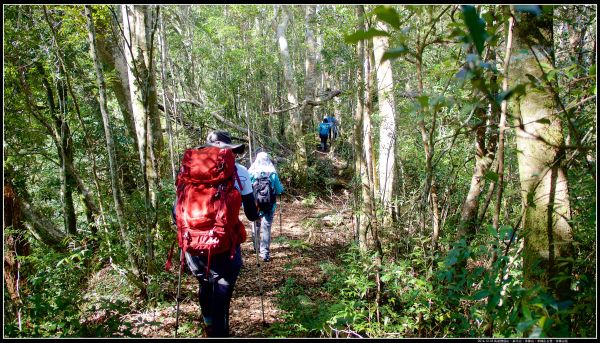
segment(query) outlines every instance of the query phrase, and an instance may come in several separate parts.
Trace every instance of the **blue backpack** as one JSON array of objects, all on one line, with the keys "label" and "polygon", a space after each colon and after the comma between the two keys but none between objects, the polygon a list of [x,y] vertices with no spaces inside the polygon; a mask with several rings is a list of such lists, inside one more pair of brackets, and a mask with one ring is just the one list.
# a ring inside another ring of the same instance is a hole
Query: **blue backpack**
[{"label": "blue backpack", "polygon": [[330,125],[329,123],[321,123],[319,126],[319,135],[322,136],[327,136],[329,135]]}]

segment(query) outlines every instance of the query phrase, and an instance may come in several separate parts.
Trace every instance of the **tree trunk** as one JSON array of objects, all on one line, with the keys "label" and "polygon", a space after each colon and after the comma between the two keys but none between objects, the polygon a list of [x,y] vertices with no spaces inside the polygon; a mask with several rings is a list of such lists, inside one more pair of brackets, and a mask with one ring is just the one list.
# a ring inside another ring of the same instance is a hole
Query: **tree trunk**
[{"label": "tree trunk", "polygon": [[63,207],[63,214],[66,231],[68,235],[77,235],[77,223],[73,199],[74,179],[67,169],[67,164],[73,164],[73,155],[72,138],[69,126],[67,122],[68,109],[67,98],[68,98],[67,91],[64,81],[60,80],[57,83],[59,107],[59,115],[55,117],[55,121],[56,129],[60,136],[59,154],[61,163],[61,195]]},{"label": "tree trunk", "polygon": [[[72,139],[69,127],[67,122],[68,108],[67,97],[68,99],[67,88],[62,77],[56,79],[56,84],[58,103],[58,112],[56,108],[52,88],[46,77],[44,69],[38,63],[38,69],[44,80],[51,114],[55,127],[54,129],[58,136],[58,142],[57,147],[61,164],[60,176],[61,182],[61,201],[63,208],[63,217],[65,230],[68,235],[75,235],[77,228],[76,217],[73,200],[73,194],[74,182],[73,178],[67,170],[66,163],[72,163],[73,158]],[[62,58],[60,50],[58,46],[58,40],[54,25],[49,16],[46,6],[43,6],[44,17],[52,33],[56,47],[55,53],[60,63],[62,62]]]},{"label": "tree trunk", "polygon": [[[32,207],[28,200],[29,196],[26,189],[15,189],[12,181],[11,170],[5,170],[4,188],[5,202],[9,200],[8,206],[4,207],[4,214],[5,220],[4,225],[11,223],[18,228],[22,223],[34,237],[34,238],[55,250],[61,252],[67,251],[65,243],[66,235],[55,227],[51,219],[47,218]],[[16,210],[16,213],[7,213],[11,209]],[[7,216],[10,217],[11,220],[7,221]]]},{"label": "tree trunk", "polygon": [[150,15],[149,6],[127,5],[122,5],[124,35],[126,47],[125,53],[129,69],[129,81],[135,125],[138,139],[138,148],[140,163],[143,173],[146,207],[147,211],[146,226],[146,255],[147,271],[150,275],[154,269],[153,236],[157,221],[157,207],[158,203],[157,194],[159,190],[159,171],[157,159],[162,147],[162,139],[160,125],[158,118],[152,54],[153,50],[153,37],[154,29],[149,27],[154,23],[154,18]]},{"label": "tree trunk", "polygon": [[[512,109],[516,119],[516,125],[519,173],[523,203],[525,207],[523,225],[523,234],[525,241],[525,247],[523,253],[523,267],[526,286],[540,285],[547,286],[561,299],[569,295],[571,262],[560,260],[573,257],[573,235],[569,220],[571,218],[567,176],[561,165],[565,155],[561,120],[556,114],[557,105],[553,94],[547,89],[541,89],[528,86],[526,94],[514,101]],[[529,74],[541,80],[545,77],[540,65],[545,64],[551,68],[554,64],[552,11],[543,12],[538,16],[527,13],[517,14],[514,30],[514,53],[509,81],[512,87],[528,82],[526,75]],[[559,281],[553,281],[556,276],[565,276]]]},{"label": "tree trunk", "polygon": [[[314,19],[316,10],[315,5],[307,5],[305,8],[305,21],[306,43],[307,49],[305,59],[305,73],[304,96],[306,101],[312,100],[315,98],[316,86],[316,43],[312,28],[311,27],[312,23],[310,22]],[[313,119],[314,107],[308,104],[303,108],[302,125],[303,132],[310,132],[311,130],[309,126]]]},{"label": "tree trunk", "polygon": [[[500,210],[503,193],[504,183],[504,167],[505,139],[506,121],[508,106],[508,100],[503,100],[501,104],[501,111],[499,121],[499,127],[497,159],[497,174],[498,176],[495,209],[493,217],[493,226],[498,232],[499,228],[499,224]],[[512,51],[514,26],[514,18],[510,16],[508,23],[508,31],[506,41],[506,49],[503,66],[504,66],[502,87],[502,91],[505,92],[509,90],[509,70]],[[506,14],[510,14],[510,10],[508,10]],[[504,215],[508,215],[507,210]]]},{"label": "tree trunk", "polygon": [[[354,145],[355,173],[359,181],[358,186],[355,192],[356,206],[355,222],[357,227],[357,238],[359,250],[364,253],[368,252],[367,239],[367,233],[371,216],[366,206],[372,202],[368,193],[363,193],[363,189],[369,189],[369,181],[363,150],[363,127],[365,107],[366,90],[365,61],[365,43],[362,39],[358,44],[357,48],[359,65],[357,71],[357,81],[358,85],[357,90],[357,102],[354,120],[354,137],[353,141]],[[365,30],[364,19],[364,7],[361,5],[356,5],[356,11],[358,22],[358,30]]]},{"label": "tree trunk", "polygon": [[[97,51],[98,56],[103,65],[108,66],[107,72],[116,71],[116,77],[109,79],[107,85],[113,92],[117,100],[127,128],[127,131],[134,142],[135,146],[138,146],[138,138],[135,129],[131,97],[131,93],[129,87],[129,78],[127,61],[125,55],[126,51],[123,47],[123,37],[116,35],[105,34],[101,35],[96,35]],[[120,7],[115,6],[115,11],[120,14]],[[102,28],[107,31],[112,28]],[[95,27],[96,31],[101,28]]]},{"label": "tree trunk", "polygon": [[[377,219],[375,202],[376,176],[374,164],[372,135],[371,116],[373,112],[373,86],[374,80],[372,67],[373,63],[373,48],[369,40],[364,40],[363,45],[365,54],[362,66],[363,70],[364,91],[361,95],[364,100],[362,130],[363,156],[361,170],[365,172],[361,174],[362,194],[365,216],[361,220],[361,227],[364,227],[364,235],[363,239],[368,249],[374,245],[372,238],[373,234],[369,240],[368,230],[376,230],[379,224]],[[364,24],[364,7],[360,6]]]},{"label": "tree trunk", "polygon": [[[102,117],[107,149],[109,158],[109,165],[113,198],[121,237],[125,245],[130,264],[138,277],[141,277],[140,272],[137,268],[137,264],[132,251],[132,245],[125,231],[125,224],[121,192],[118,181],[116,166],[116,160],[115,147],[111,131],[111,127],[106,104],[106,87],[103,72],[98,57],[96,45],[95,31],[91,9],[90,5],[85,5],[85,11],[87,19],[88,33],[88,37],[90,44],[91,55],[95,68],[99,90],[99,100]],[[141,292],[145,293],[144,288]]]},{"label": "tree trunk", "polygon": [[[376,66],[377,86],[379,109],[381,120],[379,135],[379,157],[378,161],[379,183],[379,191],[380,199],[384,209],[384,224],[389,224],[393,215],[392,197],[395,186],[395,144],[396,138],[395,109],[395,104],[393,90],[393,78],[390,60],[382,61],[383,54],[389,47],[388,38],[384,36],[382,37],[373,37],[374,51]],[[388,31],[387,26],[379,21],[377,29],[384,31]]]},{"label": "tree trunk", "polygon": [[[293,107],[298,105],[298,95],[296,84],[294,79],[294,75],[292,63],[289,52],[287,39],[285,35],[289,22],[289,14],[286,8],[282,8],[281,13],[282,18],[277,27],[277,39],[282,63],[284,71],[284,80],[287,92],[287,99],[290,105]],[[296,108],[290,110],[291,136],[295,137],[296,147],[294,162],[293,167],[299,174],[301,183],[304,184],[306,176],[307,156],[304,135],[302,130],[303,122],[300,111]]]},{"label": "tree trunk", "polygon": [[36,119],[45,127],[47,132],[51,136],[56,147],[60,163],[60,169],[59,173],[61,181],[61,191],[60,196],[63,209],[63,217],[64,225],[67,235],[72,235],[76,233],[76,221],[74,209],[72,193],[73,185],[73,179],[67,169],[67,165],[72,164],[73,159],[72,150],[69,146],[72,138],[70,132],[66,119],[60,112],[57,116],[57,111],[54,96],[53,88],[49,81],[42,63],[36,63],[36,68],[41,78],[44,87],[46,91],[46,96],[50,114],[52,118],[53,125],[48,124],[45,119],[32,104],[34,104],[33,95],[26,82],[25,75],[21,74],[21,84],[28,100],[27,105]]},{"label": "tree trunk", "polygon": [[[20,273],[20,263],[16,257],[29,255],[30,248],[29,244],[24,236],[25,227],[22,221],[22,212],[16,195],[11,182],[8,177],[4,179],[4,208],[3,221],[4,237],[4,252],[3,256],[4,262],[4,269],[3,271],[5,288],[15,309],[14,314],[17,318],[20,314],[19,308],[21,295],[19,291],[25,284],[26,276]],[[5,306],[5,315],[7,308]]]},{"label": "tree trunk", "polygon": [[479,106],[475,111],[480,123],[475,130],[476,137],[475,140],[475,163],[474,170],[467,196],[462,208],[458,234],[459,238],[465,238],[468,243],[475,233],[476,226],[478,225],[477,220],[480,196],[485,184],[485,175],[492,164],[494,156],[494,151],[487,150],[486,141],[486,134],[487,128],[485,115],[486,109]]},{"label": "tree trunk", "polygon": [[[161,63],[161,80],[163,91],[163,105],[165,109],[170,108],[167,104],[167,85],[166,81],[165,70],[167,62],[167,49],[166,34],[164,30],[163,19],[163,13],[160,13],[160,33]],[[164,112],[167,131],[168,136],[169,152],[172,173],[173,181],[174,183],[176,176],[176,170],[174,153],[173,144],[173,135],[171,125],[171,121],[168,115],[168,111],[166,110]]]},{"label": "tree trunk", "polygon": [[[417,122],[421,135],[425,157],[425,184],[421,202],[420,204],[421,210],[421,229],[425,230],[425,208],[428,202],[430,204],[433,215],[432,216],[432,240],[433,250],[437,250],[437,243],[440,232],[439,225],[438,206],[436,188],[431,186],[435,184],[433,172],[432,160],[433,156],[433,147],[430,142],[433,132],[428,132],[425,125],[424,117],[425,113],[422,113],[421,119]],[[418,95],[422,97],[424,90],[423,86],[422,63],[422,55],[423,51],[419,49],[416,58],[416,69],[418,85]]]},{"label": "tree trunk", "polygon": [[[60,137],[60,143],[57,145],[61,162],[61,198],[63,206],[63,217],[67,235],[76,235],[76,217],[73,200],[74,178],[68,171],[66,165],[73,162],[73,154],[72,139],[69,126],[67,122],[68,109],[68,100],[67,88],[69,81],[69,75],[64,63],[61,50],[59,44],[58,36],[56,32],[55,25],[51,20],[46,6],[44,6],[44,17],[52,33],[56,47],[55,53],[58,58],[59,69],[65,77],[58,78],[56,84],[58,98],[59,110],[57,115],[54,104],[51,87],[47,83],[48,98],[50,102],[51,114],[54,120],[56,132],[58,132]],[[45,72],[40,71],[45,79]]]}]

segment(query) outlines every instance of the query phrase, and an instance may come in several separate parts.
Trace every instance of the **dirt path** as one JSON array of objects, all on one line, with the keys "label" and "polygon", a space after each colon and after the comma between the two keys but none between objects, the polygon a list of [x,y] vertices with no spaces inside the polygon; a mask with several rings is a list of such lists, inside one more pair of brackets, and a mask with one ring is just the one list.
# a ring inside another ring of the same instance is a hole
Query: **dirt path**
[{"label": "dirt path", "polygon": [[[257,262],[251,239],[251,224],[243,217],[248,235],[247,241],[241,245],[244,264],[234,290],[230,311],[230,334],[234,337],[268,337],[267,328],[274,323],[282,320],[282,313],[277,304],[278,289],[284,285],[288,277],[292,277],[304,287],[308,288],[321,284],[324,280],[319,266],[322,262],[334,260],[342,244],[352,239],[349,217],[343,217],[347,197],[335,197],[326,201],[316,200],[311,202],[298,197],[285,196],[275,215],[272,229],[271,262],[259,262],[263,289],[264,312],[266,327],[262,323],[262,318],[259,285],[257,281]],[[142,313],[131,313],[124,316],[121,321],[132,324],[131,333],[145,337],[173,337],[175,324],[175,313],[174,306],[163,307],[159,310]],[[182,279],[179,330],[179,337],[199,337],[200,310],[197,301],[198,281],[190,275],[185,275]],[[279,214],[282,209],[281,224]],[[334,218],[333,226],[331,220],[332,214]]]}]

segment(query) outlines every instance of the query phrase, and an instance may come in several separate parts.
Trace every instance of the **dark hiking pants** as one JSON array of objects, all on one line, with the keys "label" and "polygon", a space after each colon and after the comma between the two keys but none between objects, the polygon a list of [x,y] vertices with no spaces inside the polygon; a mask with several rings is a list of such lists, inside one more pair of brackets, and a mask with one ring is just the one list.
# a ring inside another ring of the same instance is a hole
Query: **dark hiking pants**
[{"label": "dark hiking pants", "polygon": [[321,147],[324,152],[327,148],[327,143],[328,135],[320,135],[321,143]]},{"label": "dark hiking pants", "polygon": [[231,253],[227,252],[215,255],[211,255],[210,268],[210,275],[206,276],[206,269],[207,257],[203,256],[193,256],[186,252],[186,258],[187,264],[192,273],[198,280],[200,285],[199,294],[199,301],[204,321],[206,328],[206,332],[209,337],[229,337],[229,307],[234,287],[242,265],[241,249],[238,244],[233,260],[229,258]]}]

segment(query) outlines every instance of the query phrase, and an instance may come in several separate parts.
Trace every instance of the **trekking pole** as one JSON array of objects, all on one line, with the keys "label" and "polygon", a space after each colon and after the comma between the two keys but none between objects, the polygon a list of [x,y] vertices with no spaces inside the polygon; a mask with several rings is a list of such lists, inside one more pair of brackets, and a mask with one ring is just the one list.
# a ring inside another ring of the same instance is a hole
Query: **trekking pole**
[{"label": "trekking pole", "polygon": [[180,266],[178,276],[178,283],[176,299],[176,314],[175,333],[175,337],[177,338],[179,319],[179,300],[180,296],[181,278],[183,268],[183,264],[181,263],[183,259],[183,252],[181,248],[180,251]]},{"label": "trekking pole", "polygon": [[255,222],[252,222],[253,230],[255,233],[254,238],[255,236],[255,246],[257,265],[257,270],[259,286],[260,296],[261,301],[262,319],[263,326],[266,325],[264,314],[263,292],[261,276],[260,271],[259,250],[259,244],[258,246],[259,238],[259,233]]},{"label": "trekking pole", "polygon": [[280,235],[278,236],[281,236],[282,228],[282,196],[280,193],[280,206],[279,215],[280,231]]}]

